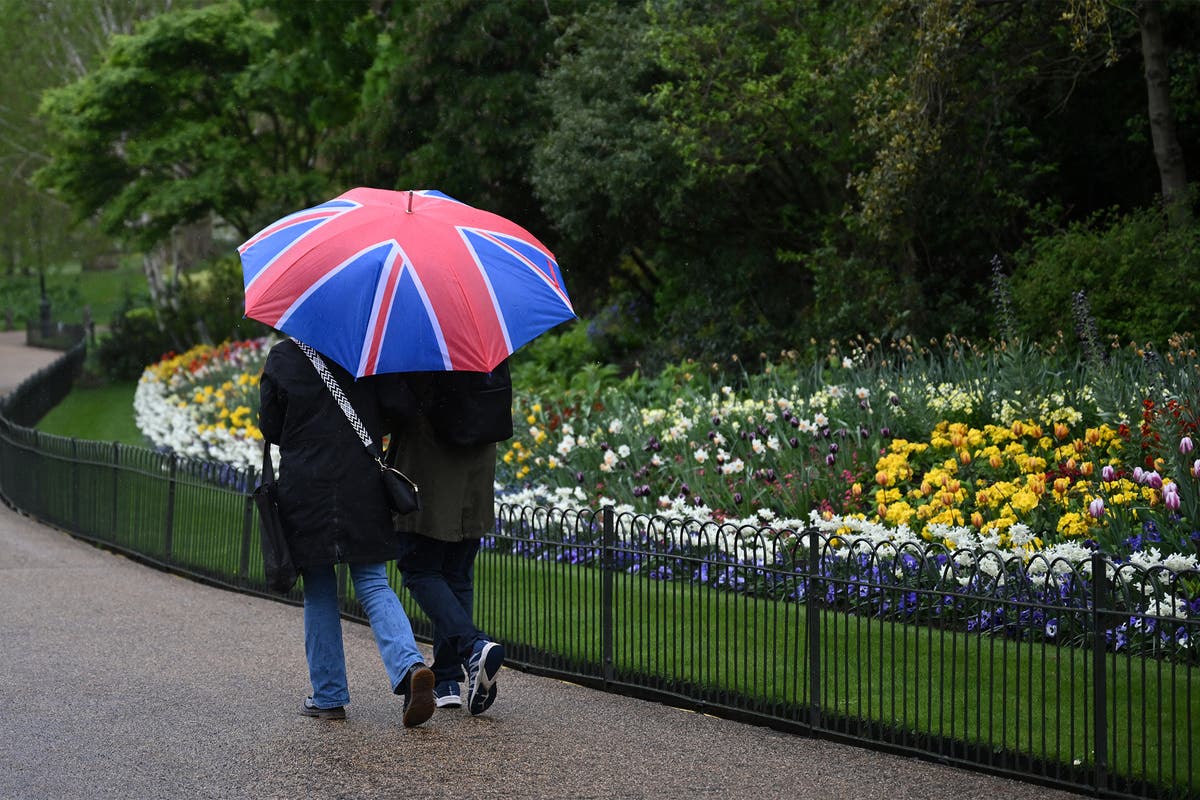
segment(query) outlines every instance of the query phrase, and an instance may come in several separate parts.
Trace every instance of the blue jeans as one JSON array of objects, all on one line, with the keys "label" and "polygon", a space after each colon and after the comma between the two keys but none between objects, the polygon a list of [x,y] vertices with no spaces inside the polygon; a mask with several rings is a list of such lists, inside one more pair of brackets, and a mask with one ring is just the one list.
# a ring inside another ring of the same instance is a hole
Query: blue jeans
[{"label": "blue jeans", "polygon": [[463,680],[463,670],[477,640],[485,638],[473,623],[473,565],[480,546],[480,538],[469,538],[453,543],[411,533],[400,533],[401,551],[398,563],[404,585],[433,624],[433,642],[434,662],[432,666],[437,682]]},{"label": "blue jeans", "polygon": [[[349,699],[335,571],[333,565],[303,569],[305,645],[312,689],[313,706],[327,708],[346,705]],[[350,573],[357,598],[366,613],[393,691],[397,692],[410,667],[424,660],[416,644],[409,620],[398,597],[388,582],[384,563],[350,564]]]}]

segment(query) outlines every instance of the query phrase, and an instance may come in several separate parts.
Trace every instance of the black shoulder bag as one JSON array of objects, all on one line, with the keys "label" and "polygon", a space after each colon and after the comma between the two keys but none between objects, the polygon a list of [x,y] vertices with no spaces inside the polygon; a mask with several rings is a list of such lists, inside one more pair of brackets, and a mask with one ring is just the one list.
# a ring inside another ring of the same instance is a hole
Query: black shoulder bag
[{"label": "black shoulder bag", "polygon": [[263,557],[265,582],[270,590],[282,594],[288,593],[297,581],[298,572],[293,562],[284,532],[284,527],[278,505],[278,488],[270,453],[270,444],[264,440],[263,451],[263,465],[259,483],[253,491],[253,498],[259,514],[260,543]]}]

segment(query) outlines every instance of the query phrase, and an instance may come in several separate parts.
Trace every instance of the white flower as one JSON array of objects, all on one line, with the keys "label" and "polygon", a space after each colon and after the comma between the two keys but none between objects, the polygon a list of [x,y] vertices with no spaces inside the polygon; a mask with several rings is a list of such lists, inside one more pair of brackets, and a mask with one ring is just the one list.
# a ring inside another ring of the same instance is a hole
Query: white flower
[{"label": "white flower", "polygon": [[708,454],[707,450],[703,448],[698,448],[693,456],[697,463],[703,464],[708,458]]}]

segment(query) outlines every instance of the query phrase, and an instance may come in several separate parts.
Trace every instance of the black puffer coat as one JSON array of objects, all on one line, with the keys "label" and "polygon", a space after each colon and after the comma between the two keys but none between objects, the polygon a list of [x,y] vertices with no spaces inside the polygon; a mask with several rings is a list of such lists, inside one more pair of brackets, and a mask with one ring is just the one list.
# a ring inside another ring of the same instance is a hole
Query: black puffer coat
[{"label": "black puffer coat", "polygon": [[[279,503],[293,559],[299,568],[337,563],[369,563],[396,559],[398,545],[378,468],[309,359],[290,339],[271,348],[260,383],[260,428],[267,441],[280,445]],[[346,370],[328,359],[324,360],[379,448],[383,431],[399,427],[414,408],[411,394],[399,376],[387,375],[354,380]]]}]

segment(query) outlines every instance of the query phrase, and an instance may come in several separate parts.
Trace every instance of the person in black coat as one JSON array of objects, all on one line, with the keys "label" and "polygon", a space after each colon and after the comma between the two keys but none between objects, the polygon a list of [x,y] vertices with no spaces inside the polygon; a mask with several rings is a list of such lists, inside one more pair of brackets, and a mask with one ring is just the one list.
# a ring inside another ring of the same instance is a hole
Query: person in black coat
[{"label": "person in black coat", "polygon": [[[434,676],[424,663],[402,604],[387,579],[384,562],[397,558],[399,542],[395,535],[379,469],[307,355],[291,340],[284,340],[270,349],[260,384],[260,428],[266,441],[280,445],[278,502],[291,555],[303,580],[305,645],[312,690],[301,706],[301,714],[324,719],[344,719],[349,697],[334,565],[348,563],[357,599],[368,616],[392,690],[405,696],[403,720],[406,727],[418,726],[434,714]],[[385,426],[413,412],[411,396],[395,375],[356,379],[330,359],[323,359],[374,441],[378,442]]]}]

